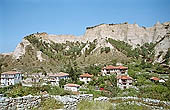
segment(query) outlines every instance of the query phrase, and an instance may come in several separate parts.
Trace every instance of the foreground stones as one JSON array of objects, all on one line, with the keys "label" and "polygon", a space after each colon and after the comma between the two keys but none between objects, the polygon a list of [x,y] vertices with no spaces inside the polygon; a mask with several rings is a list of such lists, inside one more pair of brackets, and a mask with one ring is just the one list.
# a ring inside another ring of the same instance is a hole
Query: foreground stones
[{"label": "foreground stones", "polygon": [[53,98],[57,100],[58,101],[62,102],[64,105],[64,110],[76,110],[77,106],[78,103],[82,100],[83,100],[93,101],[94,98],[94,101],[105,101],[103,102],[110,101],[111,101],[114,107],[115,106],[120,104],[115,102],[120,100],[125,104],[137,104],[137,105],[150,107],[152,109],[165,109],[166,107],[170,107],[170,102],[157,100],[155,99],[144,98],[132,97],[117,97],[111,98],[103,97],[93,98],[93,95],[91,94],[81,94],[79,95],[65,95],[67,96],[52,95],[34,96],[30,95],[16,98],[3,98],[5,97],[0,98],[0,110],[29,110],[36,107],[39,107],[40,102],[41,104],[41,99],[46,98]]}]

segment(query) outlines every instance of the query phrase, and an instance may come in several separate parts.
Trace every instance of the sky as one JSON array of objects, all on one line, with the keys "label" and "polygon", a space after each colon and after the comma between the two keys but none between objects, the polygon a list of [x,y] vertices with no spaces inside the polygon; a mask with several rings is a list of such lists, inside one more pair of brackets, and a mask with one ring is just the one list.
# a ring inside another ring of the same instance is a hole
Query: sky
[{"label": "sky", "polygon": [[141,26],[150,27],[154,25],[157,21],[164,22],[170,21],[170,0],[0,0],[0,53],[12,52],[16,48],[17,44],[21,42],[23,37],[30,34],[38,32],[46,32],[50,34],[69,34],[78,36],[84,34],[86,27],[91,26],[97,25],[103,23],[122,23],[127,22],[131,24],[136,23]]}]

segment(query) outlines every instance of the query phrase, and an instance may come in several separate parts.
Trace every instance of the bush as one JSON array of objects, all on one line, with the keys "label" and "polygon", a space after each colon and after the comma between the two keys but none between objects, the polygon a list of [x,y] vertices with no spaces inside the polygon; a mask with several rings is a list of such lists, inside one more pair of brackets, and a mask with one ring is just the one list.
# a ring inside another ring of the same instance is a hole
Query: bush
[{"label": "bush", "polygon": [[69,95],[73,93],[71,92],[65,91],[64,89],[57,86],[53,86],[45,85],[41,87],[24,87],[20,85],[13,85],[15,86],[3,87],[5,88],[0,88],[0,94],[3,94],[8,97],[14,97],[12,98],[25,96],[30,94],[33,95],[40,95],[40,92],[42,92],[46,91],[48,94],[53,95]]},{"label": "bush", "polygon": [[64,104],[58,101],[53,98],[49,98],[47,99],[42,99],[42,100],[39,107],[38,108],[34,108],[34,110],[49,110],[60,109],[64,108]]}]

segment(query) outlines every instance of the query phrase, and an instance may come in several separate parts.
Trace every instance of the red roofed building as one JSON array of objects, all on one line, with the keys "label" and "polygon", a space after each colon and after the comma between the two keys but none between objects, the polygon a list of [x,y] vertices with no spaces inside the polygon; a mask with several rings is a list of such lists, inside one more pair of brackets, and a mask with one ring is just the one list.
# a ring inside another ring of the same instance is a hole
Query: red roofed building
[{"label": "red roofed building", "polygon": [[9,71],[7,72],[1,73],[1,86],[5,86],[14,85],[22,81],[22,73],[20,72],[13,71]]},{"label": "red roofed building", "polygon": [[87,73],[83,73],[85,74],[80,75],[79,79],[81,80],[79,81],[82,81],[86,84],[92,80],[91,78],[94,76]]},{"label": "red roofed building", "polygon": [[79,91],[80,85],[70,83],[65,85],[64,86],[64,90],[67,90],[75,92]]},{"label": "red roofed building", "polygon": [[55,85],[59,86],[59,81],[62,79],[67,80],[65,79],[69,79],[69,74],[67,73],[59,72],[61,73],[52,74],[48,74],[49,78],[49,80],[51,83],[51,85]]},{"label": "red roofed building", "polygon": [[161,79],[156,77],[151,77],[150,80],[156,82],[154,81],[159,81]]},{"label": "red roofed building", "polygon": [[116,75],[127,74],[128,68],[129,67],[119,66],[115,66],[109,65],[105,67],[103,67],[101,71],[103,76],[107,75],[116,74]]},{"label": "red roofed building", "polygon": [[121,76],[117,76],[117,85],[120,89],[124,89],[132,87],[132,84],[133,80],[132,82],[133,78],[126,75],[119,75]]}]

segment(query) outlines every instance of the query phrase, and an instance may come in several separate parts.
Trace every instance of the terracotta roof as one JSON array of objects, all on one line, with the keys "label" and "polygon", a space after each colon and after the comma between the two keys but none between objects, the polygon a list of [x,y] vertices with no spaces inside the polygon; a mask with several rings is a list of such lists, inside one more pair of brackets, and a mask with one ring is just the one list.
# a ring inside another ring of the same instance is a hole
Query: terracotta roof
[{"label": "terracotta roof", "polygon": [[76,84],[68,83],[70,84],[66,84],[65,86],[72,87],[79,87],[81,85]]},{"label": "terracotta roof", "polygon": [[128,69],[128,67],[120,66],[115,66],[109,65],[107,66],[102,68],[105,69]]},{"label": "terracotta roof", "polygon": [[121,75],[116,78],[118,79],[123,79],[132,80],[133,78],[126,75]]},{"label": "terracotta roof", "polygon": [[12,74],[10,75],[15,74],[21,74],[21,72],[11,71],[7,71],[9,72],[4,72],[0,74]]},{"label": "terracotta roof", "polygon": [[49,76],[59,77],[68,76],[70,75],[67,73],[59,72],[61,73],[53,74],[49,74]]},{"label": "terracotta roof", "polygon": [[118,67],[121,69],[128,69],[128,67],[120,66]]},{"label": "terracotta roof", "polygon": [[90,77],[90,78],[94,76],[87,73],[83,73],[85,74],[80,75],[80,77]]},{"label": "terracotta roof", "polygon": [[153,77],[149,79],[153,80],[158,81],[160,80],[160,79],[156,77]]}]

